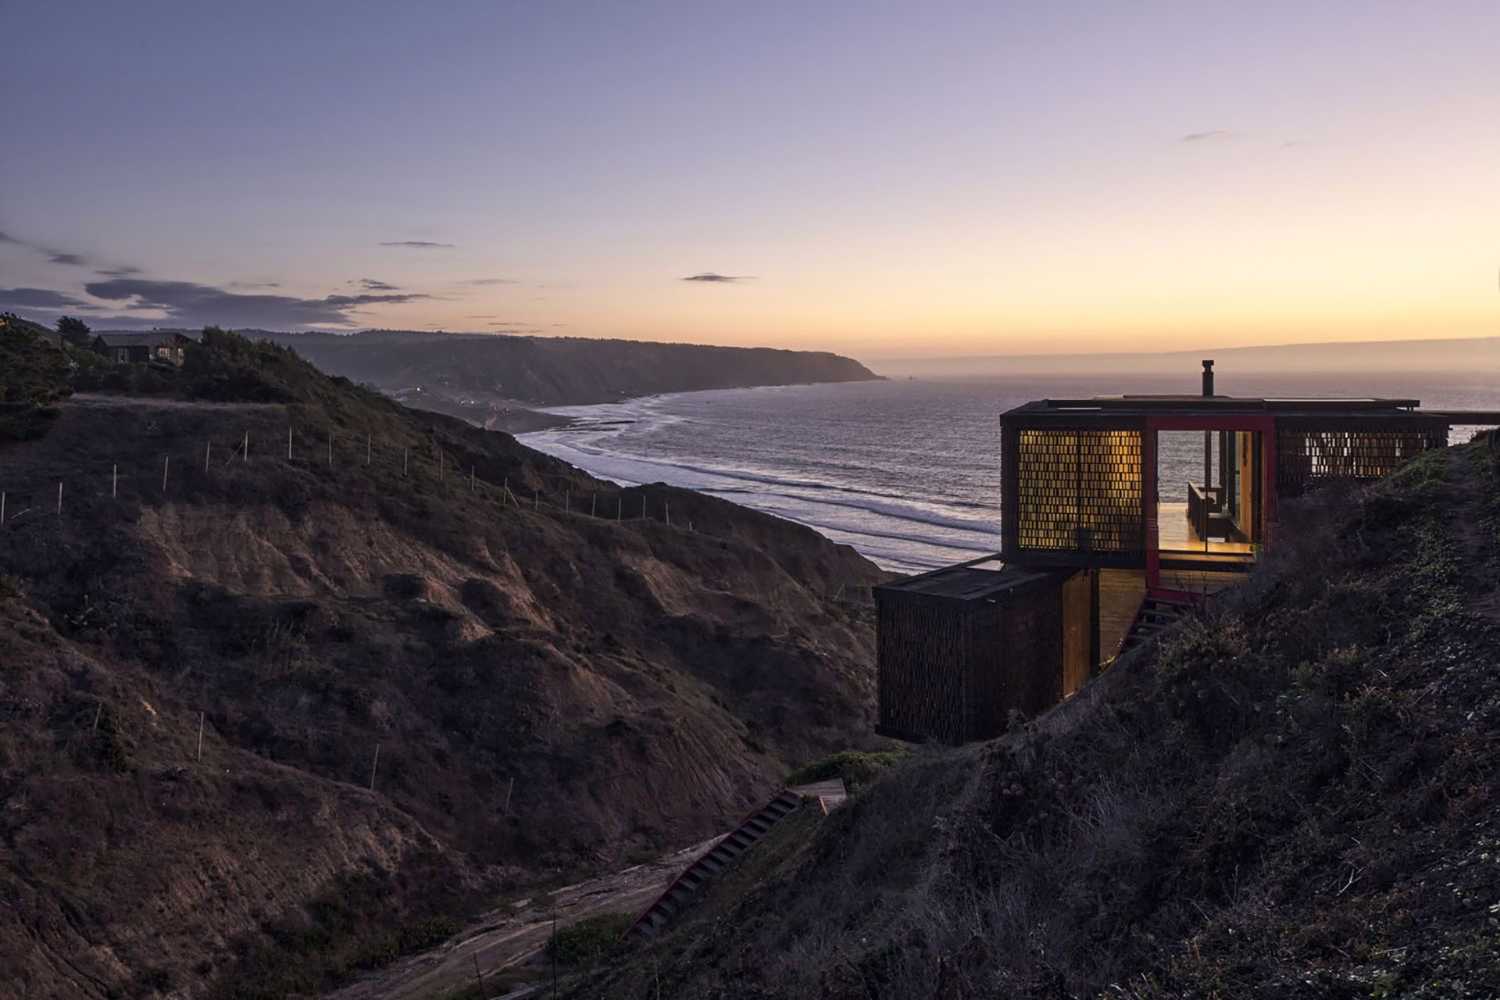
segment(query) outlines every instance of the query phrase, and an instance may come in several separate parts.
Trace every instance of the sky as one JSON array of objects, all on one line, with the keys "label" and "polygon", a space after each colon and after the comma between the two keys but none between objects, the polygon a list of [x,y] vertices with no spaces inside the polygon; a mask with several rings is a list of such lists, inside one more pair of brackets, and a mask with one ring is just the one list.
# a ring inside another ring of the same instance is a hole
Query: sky
[{"label": "sky", "polygon": [[66,311],[99,328],[218,325],[275,329],[441,328],[838,350],[865,359],[1151,349],[1500,335],[1500,3],[1468,3],[630,3],[76,3],[0,0],[7,54],[0,64],[0,308],[49,322]]}]

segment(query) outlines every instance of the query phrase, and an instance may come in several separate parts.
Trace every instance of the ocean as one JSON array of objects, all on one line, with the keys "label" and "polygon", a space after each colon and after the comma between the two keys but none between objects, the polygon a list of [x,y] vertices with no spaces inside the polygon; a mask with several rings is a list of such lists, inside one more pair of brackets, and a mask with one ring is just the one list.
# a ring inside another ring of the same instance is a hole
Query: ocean
[{"label": "ocean", "polygon": [[[1032,399],[1127,393],[1198,392],[1198,375],[1171,375],[1021,376],[932,378],[709,391],[647,397],[614,404],[551,408],[547,412],[575,418],[572,425],[520,436],[524,443],[604,478],[627,484],[661,482],[698,490],[810,526],[835,541],[851,545],[884,568],[912,573],[994,552],[999,546],[1000,412]],[[1376,374],[1219,375],[1217,392],[1245,396],[1386,396],[1417,398],[1430,408],[1500,409],[1500,388],[1491,372],[1476,373]],[[1201,477],[1201,435],[1163,435],[1160,467],[1163,500],[1171,499],[1172,485]],[[1454,440],[1467,440],[1472,429],[1455,429]]]}]

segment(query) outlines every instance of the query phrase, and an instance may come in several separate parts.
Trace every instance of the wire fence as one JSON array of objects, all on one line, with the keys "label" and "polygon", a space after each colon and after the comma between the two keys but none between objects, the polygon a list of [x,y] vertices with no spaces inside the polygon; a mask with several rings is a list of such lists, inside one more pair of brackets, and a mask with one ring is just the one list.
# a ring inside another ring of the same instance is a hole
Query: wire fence
[{"label": "wire fence", "polygon": [[[247,467],[267,465],[301,473],[317,471],[344,476],[367,473],[369,485],[445,486],[459,497],[469,496],[495,509],[544,514],[634,527],[648,521],[692,531],[693,522],[672,521],[670,499],[650,496],[648,487],[597,490],[575,489],[577,479],[527,470],[526,480],[547,486],[526,488],[502,475],[496,480],[480,474],[478,462],[465,466],[441,446],[391,445],[370,434],[357,435],[315,428],[304,432],[289,424],[284,437],[243,430],[203,439],[200,445],[177,444],[161,450],[158,462],[75,465],[62,475],[13,479],[0,469],[0,535],[47,523],[65,523],[70,513],[87,508],[87,517],[97,518],[101,505],[117,504],[123,517],[136,505],[159,504],[181,499],[234,499],[234,494],[205,497],[205,487],[225,483]],[[121,706],[100,699],[78,721],[83,734],[108,750],[125,733],[135,740],[148,731],[176,730],[185,741],[186,763],[204,763],[205,735],[223,738],[214,710],[181,706],[171,711],[141,703],[150,720],[129,721],[120,715]],[[320,725],[303,723],[292,737],[300,743],[348,746],[370,738],[366,729],[347,723]],[[403,763],[388,747],[383,767],[381,741],[365,745],[363,765],[349,759],[359,774],[333,775],[376,792],[383,772]],[[505,782],[503,813],[509,813],[517,782],[512,775]],[[218,759],[209,740],[210,763]]]},{"label": "wire fence", "polygon": [[651,521],[695,531],[693,521],[673,517],[670,498],[651,498],[648,486],[610,490],[574,490],[575,479],[560,475],[531,472],[528,478],[550,484],[546,490],[511,483],[507,475],[495,480],[480,474],[477,462],[465,466],[440,447],[393,446],[377,441],[372,434],[353,435],[328,432],[309,436],[288,425],[285,440],[253,438],[250,430],[190,448],[180,446],[160,452],[160,462],[148,468],[110,463],[55,476],[10,481],[0,472],[0,530],[50,517],[62,518],[79,499],[160,502],[180,497],[214,477],[251,464],[274,463],[301,470],[321,468],[344,474],[354,471],[385,472],[408,482],[435,482],[494,502],[497,507],[583,517],[623,524]]},{"label": "wire fence", "polygon": [[[0,468],[0,536],[46,523],[66,524],[70,512],[85,508],[89,517],[97,517],[101,505],[116,504],[124,517],[134,505],[158,504],[181,499],[235,500],[234,494],[205,494],[205,487],[226,483],[244,468],[267,465],[301,473],[317,470],[342,476],[366,474],[370,485],[406,482],[412,489],[434,483],[497,509],[582,519],[625,527],[652,522],[689,532],[697,530],[691,520],[673,517],[670,499],[644,485],[603,490],[575,489],[577,478],[528,470],[525,479],[546,484],[548,489],[512,484],[508,476],[486,477],[476,461],[465,465],[437,444],[419,447],[386,443],[368,433],[361,435],[319,429],[310,433],[289,425],[284,437],[245,430],[161,449],[159,463],[93,463],[61,474],[12,479]],[[157,709],[141,702],[151,719],[134,725],[119,716],[120,705],[100,699],[77,722],[91,738],[109,744],[115,731],[141,733],[162,724],[185,738],[187,759],[195,764],[205,761],[205,733],[223,737],[211,710],[181,705],[171,713],[181,717],[170,724]],[[305,724],[299,727],[301,742],[348,745],[370,737],[365,728],[347,723],[321,725]],[[383,773],[380,741],[367,748],[368,770],[343,778],[375,792]],[[831,600],[852,604],[863,604],[841,584]],[[517,781],[507,775],[503,811],[509,812]],[[392,758],[388,747],[386,768],[402,766],[399,752]]]}]

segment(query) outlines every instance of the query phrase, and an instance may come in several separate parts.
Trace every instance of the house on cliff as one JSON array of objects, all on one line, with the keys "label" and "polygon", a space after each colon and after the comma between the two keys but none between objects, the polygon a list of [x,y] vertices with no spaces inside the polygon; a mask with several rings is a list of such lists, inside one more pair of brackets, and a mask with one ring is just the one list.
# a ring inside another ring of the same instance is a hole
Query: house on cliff
[{"label": "house on cliff", "polygon": [[[1446,446],[1451,425],[1500,425],[1498,412],[1423,411],[1416,399],[1248,398],[1214,394],[1212,361],[1204,361],[1202,395],[1133,395],[1032,401],[1001,414],[1001,551],[994,555],[877,587],[879,731],[900,738],[958,743],[997,736],[1014,719],[1035,714],[1070,696],[1127,648],[1144,641],[1208,595],[1241,579],[1278,537],[1277,504],[1333,483],[1378,480],[1427,449]],[[1162,483],[1163,467],[1181,470],[1201,447],[1201,478]],[[1174,462],[1163,466],[1163,450],[1174,448]]]}]

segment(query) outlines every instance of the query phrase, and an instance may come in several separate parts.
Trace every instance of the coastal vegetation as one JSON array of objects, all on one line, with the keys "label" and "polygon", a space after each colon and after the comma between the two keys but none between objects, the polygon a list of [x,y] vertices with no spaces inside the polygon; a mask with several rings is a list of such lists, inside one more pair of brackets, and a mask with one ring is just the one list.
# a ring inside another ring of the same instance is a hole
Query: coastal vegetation
[{"label": "coastal vegetation", "polygon": [[573,997],[920,997],[1487,997],[1500,990],[1494,887],[1500,858],[1500,746],[1500,467],[1492,450],[1476,444],[1430,452],[1373,487],[1307,500],[1287,510],[1282,543],[1248,581],[1118,664],[1068,703],[993,742],[952,750],[926,750],[882,774],[847,806],[795,840],[763,843],[745,859],[761,876],[731,893],[714,893],[673,932],[575,985]]}]

